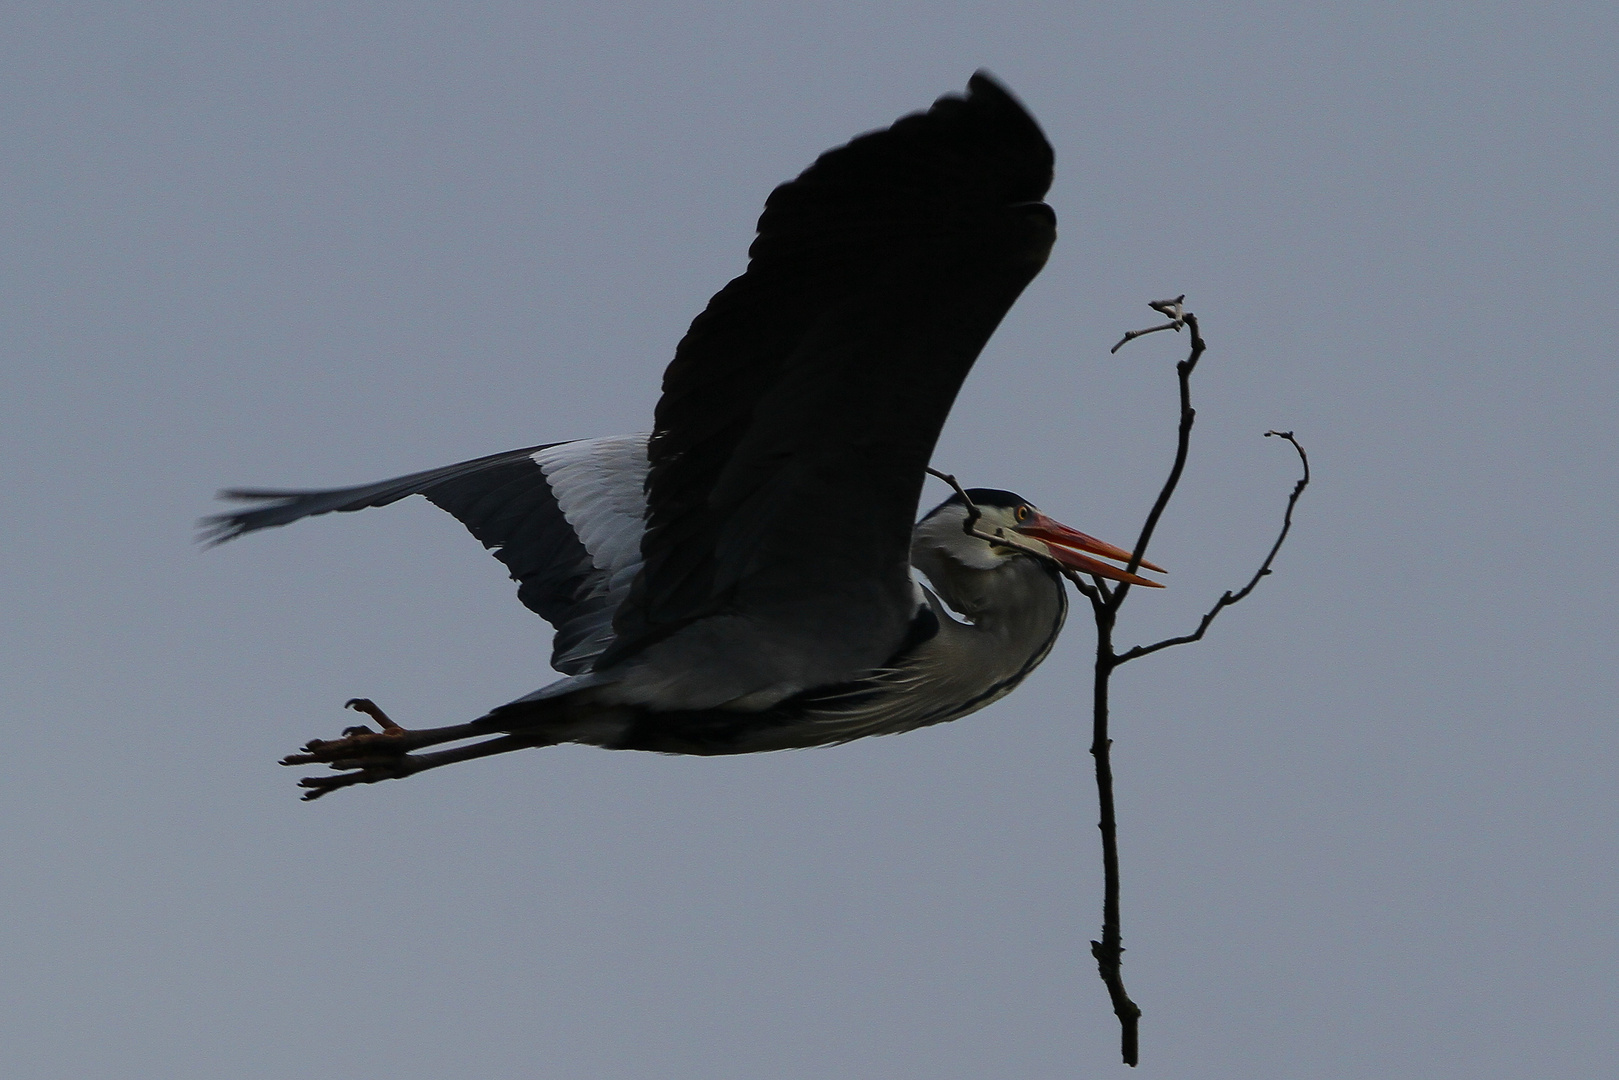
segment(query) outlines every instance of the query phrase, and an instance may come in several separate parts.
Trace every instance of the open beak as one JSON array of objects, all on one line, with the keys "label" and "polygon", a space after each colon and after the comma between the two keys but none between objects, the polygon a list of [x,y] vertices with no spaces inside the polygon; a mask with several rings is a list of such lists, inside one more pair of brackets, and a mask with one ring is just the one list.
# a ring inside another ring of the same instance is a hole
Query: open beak
[{"label": "open beak", "polygon": [[[1091,557],[1095,555],[1127,564],[1132,557],[1130,552],[1070,528],[1036,510],[1029,520],[1017,526],[1013,531],[1044,546],[1049,557],[1064,567],[1111,580],[1161,589],[1163,584],[1145,578]],[[1142,568],[1165,574],[1162,568],[1144,560],[1140,564]]]}]

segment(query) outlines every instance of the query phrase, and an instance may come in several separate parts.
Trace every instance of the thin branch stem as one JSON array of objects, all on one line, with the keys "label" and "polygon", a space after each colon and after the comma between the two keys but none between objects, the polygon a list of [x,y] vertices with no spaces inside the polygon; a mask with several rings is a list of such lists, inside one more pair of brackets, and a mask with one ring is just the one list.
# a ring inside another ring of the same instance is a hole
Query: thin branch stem
[{"label": "thin branch stem", "polygon": [[[1170,473],[1146,518],[1126,569],[1130,574],[1137,571],[1161,517],[1178,485],[1189,454],[1190,438],[1196,415],[1191,403],[1190,382],[1192,374],[1206,349],[1196,317],[1193,313],[1179,310],[1183,296],[1173,301],[1160,301],[1161,305],[1174,305],[1177,323],[1188,328],[1191,333],[1190,354],[1176,366],[1178,379],[1180,415],[1176,453]],[[1128,590],[1128,584],[1121,584],[1114,592],[1111,606],[1116,613]]]},{"label": "thin branch stem", "polygon": [[[1113,642],[1118,613],[1131,587],[1127,582],[1111,585],[1103,579],[1058,566],[1059,571],[1091,603],[1097,634],[1093,690],[1093,735],[1090,750],[1095,762],[1104,875],[1102,939],[1091,941],[1092,951],[1121,1027],[1121,1055],[1125,1065],[1138,1065],[1140,1007],[1130,998],[1123,981],[1119,858],[1109,730],[1111,674],[1121,664],[1172,646],[1200,640],[1220,611],[1246,598],[1271,571],[1271,566],[1291,530],[1293,510],[1310,480],[1308,456],[1291,432],[1269,431],[1264,434],[1288,440],[1298,454],[1304,471],[1288,499],[1281,530],[1259,569],[1241,590],[1224,593],[1191,634],[1116,653]],[[1196,413],[1191,403],[1190,379],[1206,349],[1195,314],[1184,309],[1184,295],[1148,305],[1169,319],[1166,323],[1125,333],[1112,352],[1138,337],[1167,330],[1190,329],[1190,354],[1176,365],[1179,393],[1179,422],[1175,457],[1169,473],[1145,520],[1127,566],[1127,573],[1137,573],[1157,527],[1180,482],[1188,457]],[[986,534],[976,526],[983,514],[954,476],[929,467],[928,472],[951,485],[967,506],[964,532],[991,542],[1004,542],[1003,536]]]},{"label": "thin branch stem", "polygon": [[1148,646],[1137,646],[1116,657],[1115,666],[1164,649],[1201,640],[1209,627],[1222,610],[1239,602],[1252,593],[1262,578],[1270,574],[1272,564],[1290,532],[1294,508],[1311,479],[1307,454],[1291,432],[1272,431],[1265,432],[1266,437],[1279,437],[1290,443],[1298,454],[1303,470],[1301,478],[1296,482],[1287,502],[1282,525],[1277,537],[1258,570],[1242,588],[1235,592],[1226,591],[1202,618],[1194,631],[1185,635],[1165,639]]},{"label": "thin branch stem", "polygon": [[1095,584],[1087,583],[1083,575],[1071,569],[1059,567],[1059,571],[1077,590],[1094,604],[1103,599],[1101,590],[1106,588],[1102,581],[1094,578]]},{"label": "thin branch stem", "polygon": [[992,535],[977,528],[977,523],[982,517],[982,512],[953,474],[947,473],[929,466],[927,472],[949,484],[962,499],[967,510],[967,514],[963,522],[963,531],[968,535],[995,544],[1007,546],[1005,536],[998,527]]},{"label": "thin branch stem", "polygon": [[1122,979],[1122,925],[1120,911],[1120,878],[1115,807],[1110,753],[1112,742],[1108,734],[1110,675],[1116,663],[1111,642],[1117,607],[1098,596],[1090,598],[1097,630],[1097,641],[1093,689],[1093,737],[1090,751],[1094,760],[1099,806],[1099,826],[1102,842],[1104,880],[1103,928],[1101,940],[1091,940],[1091,950],[1121,1028],[1121,1059],[1133,1068],[1139,1061],[1139,1029],[1140,1007],[1130,998]]},{"label": "thin branch stem", "polygon": [[[1121,664],[1160,649],[1200,639],[1220,611],[1246,597],[1267,574],[1290,529],[1293,509],[1309,480],[1308,459],[1291,432],[1267,432],[1291,442],[1304,464],[1304,474],[1289,499],[1280,535],[1251,581],[1237,593],[1225,592],[1193,634],[1116,654],[1112,645],[1118,612],[1131,588],[1127,582],[1110,587],[1098,578],[1088,584],[1079,574],[1065,570],[1065,576],[1090,601],[1098,634],[1093,691],[1093,734],[1091,752],[1095,762],[1104,876],[1103,924],[1101,940],[1092,940],[1092,953],[1121,1026],[1121,1057],[1125,1064],[1135,1066],[1139,1059],[1139,1007],[1129,996],[1122,979],[1122,939],[1119,861],[1111,752],[1109,695],[1111,674]],[[1196,412],[1191,403],[1190,379],[1207,347],[1194,314],[1184,309],[1184,295],[1149,305],[1170,320],[1166,323],[1126,333],[1113,348],[1114,353],[1135,338],[1167,330],[1190,329],[1190,354],[1176,365],[1179,393],[1179,420],[1176,451],[1172,467],[1144,522],[1126,570],[1137,572],[1157,527],[1181,479],[1188,457]]]},{"label": "thin branch stem", "polygon": [[[1128,582],[1110,588],[1098,579],[1091,588],[1082,585],[1076,573],[1066,575],[1090,601],[1097,630],[1097,644],[1093,688],[1093,736],[1090,751],[1094,759],[1103,854],[1104,892],[1102,938],[1091,942],[1092,952],[1121,1028],[1121,1059],[1133,1068],[1139,1061],[1139,1007],[1130,997],[1122,979],[1122,922],[1120,910],[1120,879],[1109,723],[1110,676],[1118,663],[1112,641],[1118,611],[1129,591]],[[1149,305],[1171,319],[1165,324],[1126,334],[1114,348],[1113,353],[1134,338],[1164,330],[1191,329],[1191,352],[1177,367],[1180,405],[1177,451],[1172,468],[1145,521],[1126,570],[1135,574],[1159,521],[1180,480],[1189,453],[1190,435],[1195,417],[1190,398],[1190,377],[1206,348],[1195,315],[1183,309],[1184,295]]]},{"label": "thin branch stem", "polygon": [[1139,330],[1128,331],[1111,349],[1110,353],[1116,354],[1125,344],[1139,337],[1165,330],[1179,331],[1185,323],[1182,310],[1185,294],[1171,300],[1150,302],[1149,306],[1163,314],[1171,317],[1170,322]]}]

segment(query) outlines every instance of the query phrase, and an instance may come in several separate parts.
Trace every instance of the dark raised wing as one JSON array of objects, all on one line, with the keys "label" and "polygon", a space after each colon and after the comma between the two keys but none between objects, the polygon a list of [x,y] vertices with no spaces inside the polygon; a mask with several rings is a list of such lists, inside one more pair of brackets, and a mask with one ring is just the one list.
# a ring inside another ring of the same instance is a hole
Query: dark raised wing
[{"label": "dark raised wing", "polygon": [[762,215],[746,272],[728,284],[694,321],[665,374],[650,450],[645,567],[615,619],[616,643],[598,666],[609,666],[708,616],[739,614],[790,639],[814,637],[855,666],[882,662],[904,636],[915,604],[907,553],[927,463],[960,385],[994,328],[1044,262],[1055,236],[1055,215],[1041,201],[1052,179],[1053,152],[1033,119],[1001,86],[980,72],[966,91],[821,156],[803,175],[773,191]]}]

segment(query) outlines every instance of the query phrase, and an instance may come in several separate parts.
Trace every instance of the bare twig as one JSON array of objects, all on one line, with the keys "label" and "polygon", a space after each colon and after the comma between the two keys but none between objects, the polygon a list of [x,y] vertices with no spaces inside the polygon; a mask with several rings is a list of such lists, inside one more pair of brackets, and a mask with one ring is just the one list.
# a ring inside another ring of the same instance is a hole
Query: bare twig
[{"label": "bare twig", "polygon": [[[1102,938],[1092,941],[1092,952],[1121,1026],[1121,1056],[1125,1064],[1135,1067],[1139,1058],[1138,1028],[1141,1011],[1129,996],[1122,978],[1122,936],[1119,895],[1120,881],[1109,733],[1109,693],[1111,673],[1121,664],[1161,649],[1200,639],[1219,612],[1249,595],[1269,569],[1290,529],[1293,509],[1309,480],[1308,459],[1291,432],[1267,432],[1290,441],[1304,463],[1304,473],[1288,501],[1282,530],[1257,573],[1241,591],[1225,593],[1192,634],[1115,654],[1113,641],[1118,612],[1131,587],[1126,582],[1110,587],[1098,578],[1088,583],[1077,573],[1065,570],[1065,576],[1090,601],[1097,630],[1097,642],[1093,688],[1093,734],[1091,750],[1095,763],[1103,853],[1104,893]],[[1144,523],[1126,570],[1137,572],[1156,528],[1184,472],[1196,413],[1191,404],[1190,378],[1206,348],[1195,314],[1184,309],[1184,295],[1149,305],[1171,321],[1128,333],[1112,348],[1114,353],[1134,338],[1166,330],[1191,329],[1189,356],[1177,364],[1180,414],[1176,453],[1171,469]]]},{"label": "bare twig", "polygon": [[[1133,550],[1127,571],[1133,574],[1137,571],[1159,521],[1181,478],[1189,452],[1190,436],[1196,414],[1191,404],[1190,389],[1191,376],[1206,349],[1196,316],[1180,309],[1184,296],[1172,301],[1161,301],[1151,305],[1162,310],[1162,306],[1173,306],[1178,323],[1191,329],[1190,354],[1176,365],[1179,388],[1180,417],[1176,453],[1170,473],[1147,517]],[[1127,594],[1128,586],[1126,582],[1115,589],[1111,607],[1116,611]]]},{"label": "bare twig", "polygon": [[1083,575],[1069,568],[1059,567],[1059,572],[1083,595],[1095,603],[1105,598],[1104,594],[1107,588],[1102,579],[1093,578],[1091,583],[1087,583]]},{"label": "bare twig", "polygon": [[1111,348],[1110,353],[1116,353],[1128,342],[1142,336],[1165,330],[1179,331],[1185,324],[1185,320],[1182,307],[1185,298],[1184,294],[1172,300],[1150,302],[1148,306],[1171,318],[1169,322],[1140,330],[1129,331]]},{"label": "bare twig", "polygon": [[1097,644],[1093,683],[1093,736],[1090,751],[1094,759],[1099,805],[1099,828],[1102,837],[1104,882],[1103,928],[1101,940],[1091,940],[1092,953],[1121,1027],[1121,1056],[1124,1063],[1133,1067],[1139,1060],[1138,1028],[1141,1011],[1129,996],[1122,978],[1122,927],[1120,913],[1120,879],[1110,750],[1112,742],[1108,734],[1110,675],[1116,664],[1111,640],[1119,602],[1127,585],[1121,584],[1108,596],[1099,589],[1097,595],[1089,596],[1097,630]]},{"label": "bare twig", "polygon": [[1287,502],[1282,526],[1272,546],[1261,565],[1247,584],[1235,592],[1226,591],[1202,618],[1197,628],[1189,634],[1165,639],[1148,646],[1137,646],[1116,657],[1116,666],[1163,649],[1200,640],[1219,613],[1225,608],[1236,604],[1253,592],[1260,580],[1271,573],[1271,565],[1291,530],[1293,510],[1310,480],[1309,462],[1306,452],[1291,433],[1272,430],[1264,433],[1266,437],[1279,437],[1290,443],[1298,454],[1303,470],[1301,478],[1296,482]]},{"label": "bare twig", "polygon": [[975,503],[955,476],[929,466],[925,469],[929,474],[949,484],[962,499],[968,511],[969,520],[976,520],[981,514]]},{"label": "bare twig", "polygon": [[[1293,510],[1310,480],[1308,456],[1291,432],[1269,431],[1264,434],[1288,440],[1298,454],[1304,471],[1288,499],[1281,530],[1258,570],[1242,589],[1223,594],[1192,633],[1117,653],[1112,644],[1118,613],[1131,587],[1127,581],[1110,585],[1105,579],[1058,566],[1058,570],[1091,603],[1097,634],[1093,689],[1093,735],[1090,751],[1095,761],[1104,874],[1103,926],[1101,939],[1091,941],[1092,952],[1121,1026],[1121,1057],[1130,1067],[1138,1064],[1140,1009],[1129,996],[1122,979],[1122,940],[1117,829],[1108,728],[1111,673],[1123,663],[1172,646],[1200,640],[1220,611],[1246,598],[1271,571],[1271,566],[1291,530]],[[1167,323],[1126,333],[1112,352],[1138,337],[1165,330],[1190,329],[1190,354],[1176,365],[1179,390],[1179,419],[1176,454],[1169,473],[1144,522],[1126,569],[1134,575],[1143,563],[1146,550],[1185,470],[1196,413],[1191,403],[1190,379],[1206,348],[1196,316],[1183,308],[1185,295],[1148,305],[1170,319]],[[965,533],[993,543],[1006,543],[1001,529],[989,534],[978,527],[982,512],[954,476],[929,467],[928,472],[949,484],[966,504]]]},{"label": "bare twig", "polygon": [[997,544],[1006,545],[1006,539],[1002,530],[998,527],[992,535],[977,528],[977,523],[982,517],[982,512],[953,474],[946,473],[929,466],[927,472],[949,484],[962,499],[967,510],[967,515],[963,523],[963,530],[967,535]]}]

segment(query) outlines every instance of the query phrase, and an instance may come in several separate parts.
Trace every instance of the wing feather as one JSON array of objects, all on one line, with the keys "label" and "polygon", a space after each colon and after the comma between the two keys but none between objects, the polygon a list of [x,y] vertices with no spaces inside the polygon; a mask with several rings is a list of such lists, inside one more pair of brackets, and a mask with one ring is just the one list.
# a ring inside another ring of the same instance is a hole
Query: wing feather
[{"label": "wing feather", "polygon": [[613,640],[612,616],[627,595],[641,562],[647,435],[639,434],[520,449],[358,487],[326,490],[237,489],[221,493],[224,498],[262,505],[204,519],[205,539],[216,544],[253,530],[287,524],[308,516],[383,506],[418,493],[456,518],[508,568],[522,603],[556,627],[552,663],[560,671],[571,675],[588,670]]},{"label": "wing feather", "polygon": [[[913,606],[907,551],[927,461],[956,393],[987,338],[1045,259],[1054,238],[1054,214],[1040,201],[1050,184],[1053,153],[1034,121],[1006,91],[980,72],[962,96],[946,96],[928,110],[827,153],[768,199],[746,272],[723,289],[693,323],[666,372],[650,447],[645,567],[615,618],[616,640],[600,667],[637,657],[718,686],[741,665],[749,669],[743,683],[839,681],[885,660],[907,631]],[[687,644],[658,659],[647,650],[684,631]]]}]

